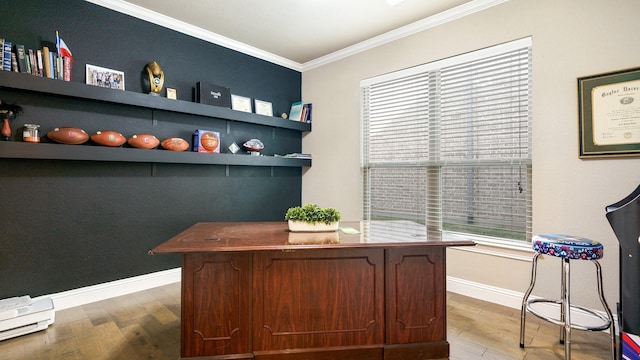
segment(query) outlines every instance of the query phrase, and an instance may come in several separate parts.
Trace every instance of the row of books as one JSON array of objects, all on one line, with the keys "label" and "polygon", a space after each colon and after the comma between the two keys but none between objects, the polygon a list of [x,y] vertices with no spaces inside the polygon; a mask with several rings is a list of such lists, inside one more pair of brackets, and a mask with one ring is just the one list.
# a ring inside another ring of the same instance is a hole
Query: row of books
[{"label": "row of books", "polygon": [[29,73],[35,76],[39,76],[54,79],[59,79],[67,81],[71,81],[71,74],[72,60],[70,57],[62,56],[46,47],[37,50],[25,49],[25,45],[15,44],[8,40],[0,38],[0,42],[2,46],[2,51],[0,54],[0,58],[2,66],[2,70],[25,73]]},{"label": "row of books", "polygon": [[296,102],[292,104],[290,112],[288,117],[290,120],[303,122],[310,123],[312,122],[312,104],[310,103]]}]

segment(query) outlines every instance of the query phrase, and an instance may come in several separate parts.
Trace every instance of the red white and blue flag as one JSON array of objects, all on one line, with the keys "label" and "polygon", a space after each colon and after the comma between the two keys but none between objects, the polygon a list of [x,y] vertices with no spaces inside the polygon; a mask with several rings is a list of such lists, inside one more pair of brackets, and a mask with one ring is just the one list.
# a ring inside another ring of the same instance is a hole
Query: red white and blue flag
[{"label": "red white and blue flag", "polygon": [[57,31],[56,33],[56,37],[57,45],[58,55],[62,57],[67,57],[71,60],[73,60],[71,51],[70,50],[67,46],[63,39],[62,40],[59,36]]}]

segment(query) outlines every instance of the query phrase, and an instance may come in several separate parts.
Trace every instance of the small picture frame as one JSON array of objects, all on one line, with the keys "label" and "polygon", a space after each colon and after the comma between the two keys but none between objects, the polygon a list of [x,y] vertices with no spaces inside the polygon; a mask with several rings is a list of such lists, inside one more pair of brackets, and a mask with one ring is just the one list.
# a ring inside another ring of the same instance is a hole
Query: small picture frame
[{"label": "small picture frame", "polygon": [[273,112],[272,103],[256,99],[254,100],[255,108],[255,113],[258,114],[268,116],[273,116]]},{"label": "small picture frame", "polygon": [[166,95],[168,99],[171,99],[176,100],[177,98],[177,94],[176,89],[167,87],[166,90]]},{"label": "small picture frame", "polygon": [[244,97],[232,94],[231,97],[232,109],[234,110],[246,112],[252,113],[251,99]]},{"label": "small picture frame", "polygon": [[121,90],[125,90],[125,76],[124,72],[120,71],[97,66],[95,65],[86,64],[86,84],[91,85],[108,88]]},{"label": "small picture frame", "polygon": [[579,122],[579,157],[584,159],[591,158],[640,156],[640,68],[634,68],[578,78]]},{"label": "small picture frame", "polygon": [[236,154],[240,149],[239,145],[235,142],[233,142],[228,148],[228,149],[232,154]]}]

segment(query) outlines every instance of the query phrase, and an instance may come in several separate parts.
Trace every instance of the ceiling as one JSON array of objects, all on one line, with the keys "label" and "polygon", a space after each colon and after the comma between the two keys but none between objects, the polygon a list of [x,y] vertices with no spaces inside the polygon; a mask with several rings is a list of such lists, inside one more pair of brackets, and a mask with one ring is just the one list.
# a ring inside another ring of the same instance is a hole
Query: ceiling
[{"label": "ceiling", "polygon": [[389,5],[385,0],[202,0],[195,1],[155,0],[86,0],[91,2],[181,31],[238,50],[293,68],[299,69],[307,64],[393,32],[432,19],[442,22],[443,15],[456,13],[458,17],[468,14],[471,7],[481,9],[506,0],[406,0],[394,6]]}]

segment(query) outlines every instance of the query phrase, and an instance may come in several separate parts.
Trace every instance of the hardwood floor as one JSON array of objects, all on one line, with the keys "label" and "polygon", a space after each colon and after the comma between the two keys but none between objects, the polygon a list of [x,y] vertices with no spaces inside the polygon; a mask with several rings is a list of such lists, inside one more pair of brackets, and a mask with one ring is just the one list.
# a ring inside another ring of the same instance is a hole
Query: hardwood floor
[{"label": "hardwood floor", "polygon": [[0,342],[0,360],[17,360],[62,359],[66,360],[137,359],[168,359],[175,360],[179,357],[180,341],[180,284],[173,284],[56,312],[56,321],[47,330]]},{"label": "hardwood floor", "polygon": [[[559,328],[528,313],[525,334],[525,349],[519,348],[520,310],[506,307],[448,292],[447,301],[448,340],[450,344],[450,360],[509,360],[513,359],[532,360],[545,360],[564,359],[564,345],[558,344]],[[611,359],[611,350],[608,333],[572,330],[572,358],[582,360],[594,360]]]},{"label": "hardwood floor", "polygon": [[[124,360],[147,359],[161,359],[174,360],[179,357],[180,341],[180,284],[173,284],[56,312],[56,321],[47,330],[0,342],[0,360],[77,359],[120,359]],[[531,316],[527,316],[526,349],[519,349],[519,311],[456,294],[448,293],[448,339],[450,343],[450,360],[504,360],[508,359],[537,360],[564,359],[564,347],[558,343],[558,327]],[[607,333],[572,331],[572,355],[574,359],[586,360],[609,359],[610,353]]]}]

